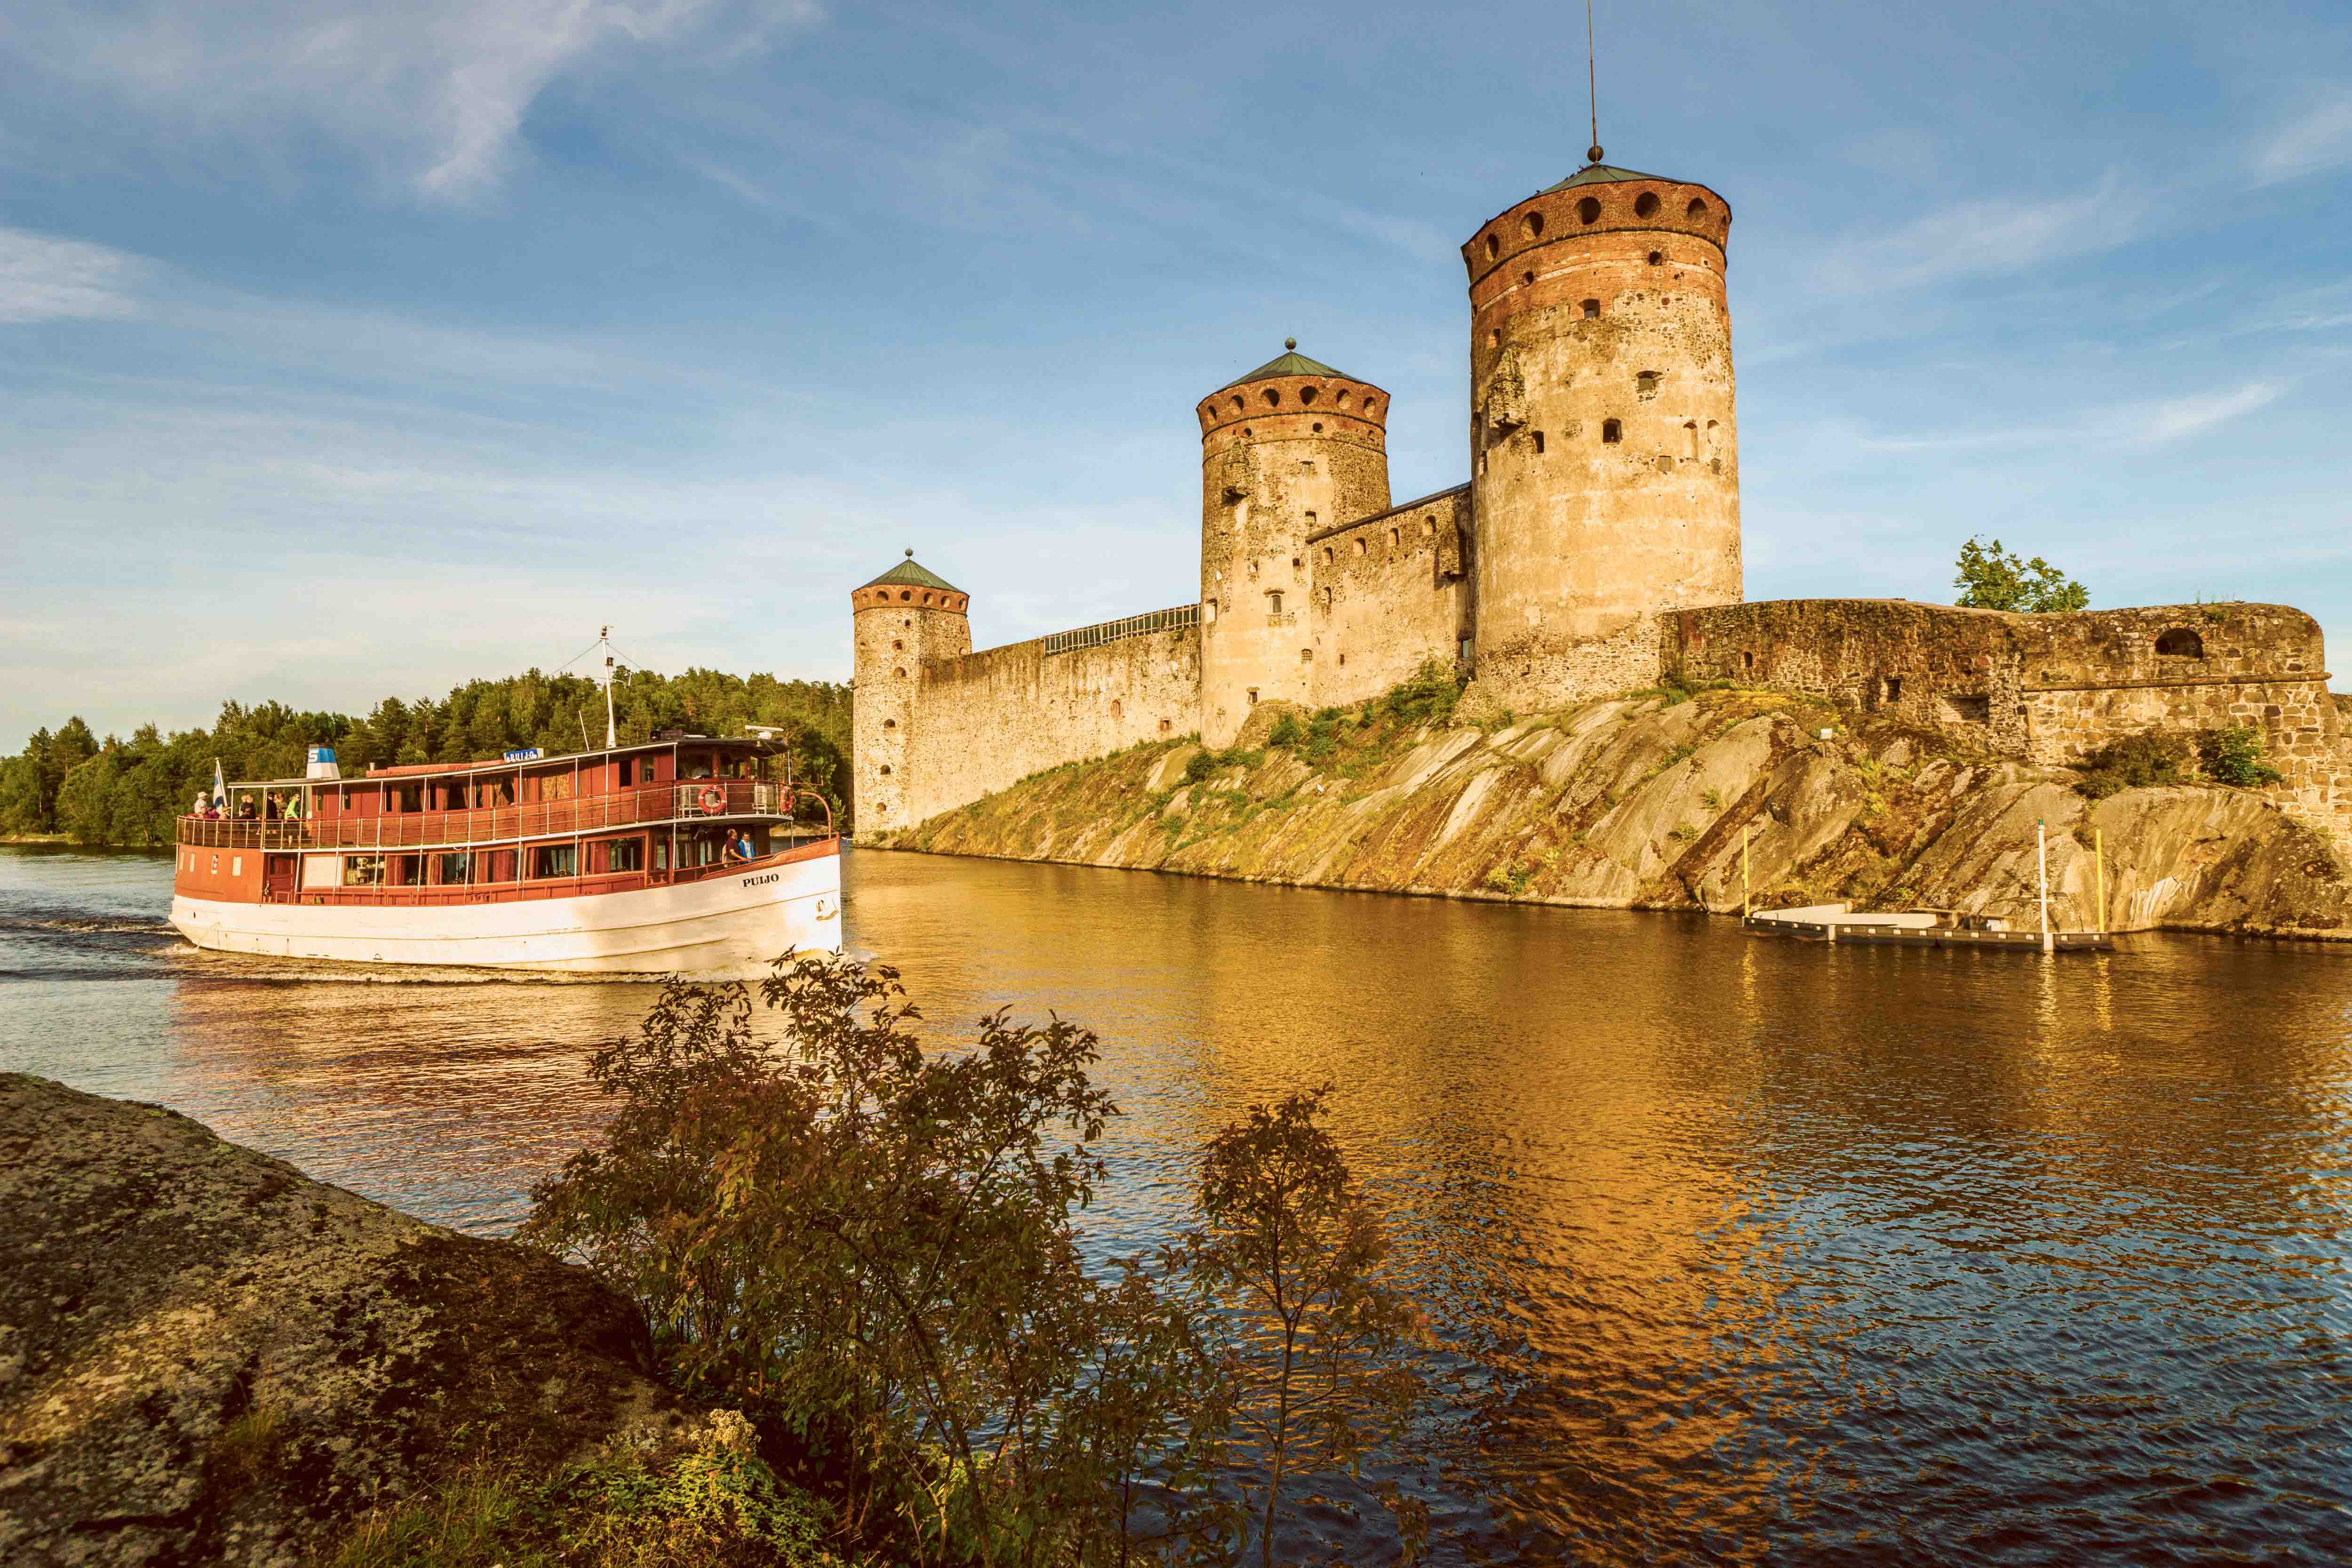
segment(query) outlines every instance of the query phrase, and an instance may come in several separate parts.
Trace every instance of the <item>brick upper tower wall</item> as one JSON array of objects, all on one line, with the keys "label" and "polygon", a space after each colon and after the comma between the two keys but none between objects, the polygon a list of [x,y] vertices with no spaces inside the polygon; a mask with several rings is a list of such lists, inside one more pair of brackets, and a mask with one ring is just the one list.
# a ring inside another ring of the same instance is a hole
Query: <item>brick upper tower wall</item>
[{"label": "brick upper tower wall", "polygon": [[925,716],[919,699],[924,661],[955,658],[970,651],[969,595],[960,591],[875,582],[852,591],[854,641],[853,788],[857,829],[862,837],[908,826],[920,817],[911,815],[918,782],[909,771],[913,736]]},{"label": "brick upper tower wall", "polygon": [[1502,704],[1527,711],[1625,687],[1656,657],[1648,616],[1680,606],[1738,602],[1742,587],[1733,365],[1724,274],[1729,207],[1713,190],[1682,181],[1615,176],[1532,195],[1496,216],[1464,248],[1471,309],[1471,437],[1478,676]]},{"label": "brick upper tower wall", "polygon": [[1227,745],[1259,700],[1311,704],[1315,689],[1315,628],[1309,607],[1316,585],[1307,540],[1329,526],[1389,510],[1390,500],[1384,425],[1390,399],[1385,390],[1360,380],[1335,374],[1276,374],[1230,385],[1202,400],[1195,412],[1202,431],[1201,592],[1201,733],[1210,746]]}]

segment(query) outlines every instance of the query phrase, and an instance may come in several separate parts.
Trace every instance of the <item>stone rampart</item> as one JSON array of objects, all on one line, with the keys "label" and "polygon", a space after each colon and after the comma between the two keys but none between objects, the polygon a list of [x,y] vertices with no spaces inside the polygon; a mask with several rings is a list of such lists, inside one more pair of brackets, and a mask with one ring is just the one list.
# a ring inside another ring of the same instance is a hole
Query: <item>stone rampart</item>
[{"label": "stone rampart", "polygon": [[920,669],[907,759],[908,823],[970,802],[1042,769],[1114,752],[1139,742],[1190,733],[1199,727],[1201,627],[1188,624],[1048,654],[1045,637],[926,662]]},{"label": "stone rampart", "polygon": [[1453,668],[1474,632],[1471,606],[1469,488],[1466,484],[1313,534],[1307,539],[1313,586],[1308,612],[1314,667],[1310,689],[1315,707],[1339,706],[1375,697],[1410,678],[1432,657]]}]

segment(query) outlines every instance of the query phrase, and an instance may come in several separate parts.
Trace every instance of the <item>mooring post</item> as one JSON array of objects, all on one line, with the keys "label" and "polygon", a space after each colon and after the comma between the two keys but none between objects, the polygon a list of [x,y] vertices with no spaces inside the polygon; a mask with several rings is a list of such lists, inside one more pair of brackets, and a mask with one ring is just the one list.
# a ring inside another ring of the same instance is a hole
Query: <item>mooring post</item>
[{"label": "mooring post", "polygon": [[2097,912],[2095,928],[2098,933],[2105,934],[2105,891],[2103,831],[2095,827],[2095,858],[2097,900]]},{"label": "mooring post", "polygon": [[1752,907],[1749,860],[1749,826],[1743,823],[1742,835],[1743,922],[1752,915]]},{"label": "mooring post", "polygon": [[2045,953],[2054,952],[2054,945],[2049,920],[2049,901],[2047,874],[2046,826],[2042,819],[2037,819],[2037,850],[2039,871],[2039,900],[2042,951]]}]

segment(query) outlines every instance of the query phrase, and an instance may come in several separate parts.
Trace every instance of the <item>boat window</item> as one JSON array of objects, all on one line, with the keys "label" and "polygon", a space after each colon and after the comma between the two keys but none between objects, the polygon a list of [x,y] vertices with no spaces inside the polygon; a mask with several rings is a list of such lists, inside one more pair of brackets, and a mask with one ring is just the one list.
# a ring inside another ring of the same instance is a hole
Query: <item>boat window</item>
[{"label": "boat window", "polygon": [[574,875],[576,865],[576,847],[571,844],[537,846],[533,853],[532,874],[533,878],[563,878]]},{"label": "boat window", "polygon": [[689,755],[681,759],[684,770],[683,777],[689,780],[713,777],[710,759],[706,755]]},{"label": "boat window", "polygon": [[354,855],[344,858],[342,884],[347,887],[372,887],[383,885],[384,877],[384,858],[379,855]]},{"label": "boat window", "polygon": [[613,872],[631,872],[642,869],[644,862],[644,839],[635,837],[610,841],[606,844],[605,868]]},{"label": "boat window", "polygon": [[467,853],[444,853],[436,857],[436,868],[435,881],[442,886],[462,886],[472,881],[472,857]]},{"label": "boat window", "polygon": [[656,871],[664,871],[669,869],[669,842],[666,839],[656,839],[653,844],[653,867]]},{"label": "boat window", "polygon": [[424,858],[417,854],[394,855],[388,859],[389,885],[406,887],[419,886],[423,880],[422,867]]},{"label": "boat window", "polygon": [[571,798],[572,780],[570,773],[544,775],[541,781],[541,800],[545,801],[560,801]]}]

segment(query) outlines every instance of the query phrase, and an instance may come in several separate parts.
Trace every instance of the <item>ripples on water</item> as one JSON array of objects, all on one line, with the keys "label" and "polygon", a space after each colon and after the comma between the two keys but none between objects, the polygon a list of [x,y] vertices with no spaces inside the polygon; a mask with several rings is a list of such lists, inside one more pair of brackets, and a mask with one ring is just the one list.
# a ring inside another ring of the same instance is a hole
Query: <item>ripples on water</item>
[{"label": "ripples on water", "polygon": [[[1523,1342],[1529,1368],[1440,1518],[1449,1560],[2168,1563],[2352,1561],[2352,951],[2147,935],[2102,958],[1820,947],[1755,939],[1706,920],[1353,896],[1070,868],[872,855],[849,859],[851,942],[896,965],[943,1034],[1002,1001],[1034,1017],[1051,1006],[1102,1033],[1105,1078],[1129,1112],[1111,1140],[1119,1177],[1089,1222],[1099,1248],[1133,1251],[1179,1222],[1192,1151],[1246,1103],[1320,1080],[1337,1083],[1336,1129],[1396,1228],[1400,1265],[1443,1329]],[[167,860],[0,852],[0,1064],[173,1106],[325,1178],[463,1228],[496,1233],[520,1216],[523,1189],[593,1134],[601,1114],[582,1076],[587,1050],[640,1016],[650,988],[405,975],[194,954],[162,924]]]}]

